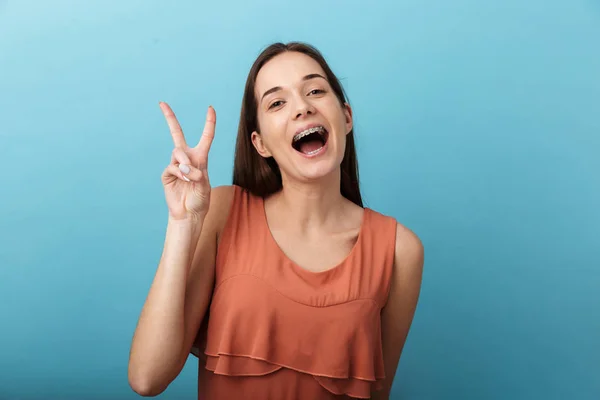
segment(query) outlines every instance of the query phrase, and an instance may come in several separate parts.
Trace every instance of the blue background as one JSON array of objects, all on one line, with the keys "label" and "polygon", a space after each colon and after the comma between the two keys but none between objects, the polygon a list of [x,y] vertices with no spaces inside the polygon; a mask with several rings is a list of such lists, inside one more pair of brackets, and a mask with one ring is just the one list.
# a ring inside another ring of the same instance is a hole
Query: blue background
[{"label": "blue background", "polygon": [[[0,399],[138,399],[128,385],[126,372],[130,340],[162,249],[167,212],[159,176],[171,156],[172,142],[157,101],[169,101],[192,142],[198,140],[209,103],[217,109],[218,123],[209,169],[213,185],[230,184],[235,136],[243,87],[248,69],[260,50],[273,41],[303,40],[318,46],[346,87],[354,112],[365,205],[396,217],[420,236],[427,251],[421,299],[397,374],[393,399],[599,399],[600,387],[600,3],[591,0],[535,1],[418,0],[386,1],[216,1],[0,1]],[[178,379],[160,397],[166,399],[196,398],[196,359],[191,358]]]}]

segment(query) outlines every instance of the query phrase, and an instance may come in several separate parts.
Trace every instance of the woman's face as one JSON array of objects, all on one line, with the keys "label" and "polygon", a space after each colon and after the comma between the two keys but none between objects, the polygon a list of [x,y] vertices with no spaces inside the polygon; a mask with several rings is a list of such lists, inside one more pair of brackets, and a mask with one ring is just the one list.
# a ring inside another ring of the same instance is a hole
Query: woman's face
[{"label": "woman's face", "polygon": [[310,57],[298,52],[285,52],[273,58],[261,68],[257,76],[255,87],[255,94],[257,101],[257,114],[260,132],[252,132],[252,142],[261,156],[274,158],[282,172],[283,178],[288,180],[311,181],[327,176],[339,168],[344,155],[347,134],[352,130],[352,114],[349,104],[342,105],[331,88],[324,72],[318,63]]}]

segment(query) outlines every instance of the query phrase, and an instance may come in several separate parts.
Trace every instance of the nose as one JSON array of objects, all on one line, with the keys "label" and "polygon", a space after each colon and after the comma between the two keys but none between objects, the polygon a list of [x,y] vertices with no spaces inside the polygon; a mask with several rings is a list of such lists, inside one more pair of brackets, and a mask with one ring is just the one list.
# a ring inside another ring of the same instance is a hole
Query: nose
[{"label": "nose", "polygon": [[301,96],[298,97],[296,104],[296,108],[294,114],[294,120],[296,120],[302,117],[303,116],[311,115],[315,113],[315,110],[313,106]]}]

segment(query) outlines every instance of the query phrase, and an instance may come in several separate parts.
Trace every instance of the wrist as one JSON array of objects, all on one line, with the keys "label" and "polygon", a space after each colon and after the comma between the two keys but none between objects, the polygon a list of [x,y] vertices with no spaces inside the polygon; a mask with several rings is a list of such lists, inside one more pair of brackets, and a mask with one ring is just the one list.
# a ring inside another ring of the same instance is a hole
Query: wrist
[{"label": "wrist", "polygon": [[177,247],[185,246],[183,247],[187,248],[190,246],[195,247],[202,231],[203,219],[195,218],[176,219],[176,218],[169,217],[166,229],[166,240]]},{"label": "wrist", "polygon": [[205,217],[204,213],[203,215],[197,214],[189,215],[183,218],[176,218],[169,214],[168,219],[168,225],[185,229],[186,228],[193,228],[201,225]]},{"label": "wrist", "polygon": [[199,215],[190,215],[184,218],[175,218],[169,215],[167,225],[167,229],[173,232],[177,232],[179,234],[188,234],[194,236],[198,236],[201,232],[205,216],[206,215]]}]

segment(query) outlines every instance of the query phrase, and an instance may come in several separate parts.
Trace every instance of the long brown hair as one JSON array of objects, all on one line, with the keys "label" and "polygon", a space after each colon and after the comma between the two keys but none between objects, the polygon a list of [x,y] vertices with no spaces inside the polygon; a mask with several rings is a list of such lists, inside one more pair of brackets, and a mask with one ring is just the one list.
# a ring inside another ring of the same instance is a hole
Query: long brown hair
[{"label": "long brown hair", "polygon": [[[273,158],[264,158],[258,154],[251,141],[251,135],[253,131],[258,131],[257,104],[255,93],[255,85],[257,76],[262,66],[279,54],[290,51],[300,52],[313,58],[323,69],[331,87],[342,105],[347,102],[345,93],[337,77],[332,71],[321,53],[314,47],[305,43],[298,42],[276,43],[272,44],[262,51],[253,64],[248,75],[242,102],[235,153],[233,176],[233,184],[241,187],[258,196],[266,197],[282,189],[281,171]],[[341,165],[341,178],[340,191],[344,197],[361,207],[363,206],[359,185],[358,168],[353,128],[346,137],[346,146],[344,155]]]}]

